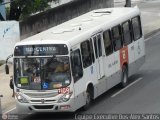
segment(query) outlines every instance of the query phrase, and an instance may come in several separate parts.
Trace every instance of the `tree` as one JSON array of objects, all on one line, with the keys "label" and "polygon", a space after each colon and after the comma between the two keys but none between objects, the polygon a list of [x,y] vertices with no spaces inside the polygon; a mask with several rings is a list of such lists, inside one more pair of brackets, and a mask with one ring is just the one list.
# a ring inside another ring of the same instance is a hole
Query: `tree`
[{"label": "tree", "polygon": [[49,2],[55,1],[53,2],[60,1],[58,0],[10,0],[10,7],[9,18],[7,19],[12,20],[17,20],[17,21],[21,18],[23,18],[30,15],[31,14],[38,12],[44,11],[45,9],[49,8]]}]

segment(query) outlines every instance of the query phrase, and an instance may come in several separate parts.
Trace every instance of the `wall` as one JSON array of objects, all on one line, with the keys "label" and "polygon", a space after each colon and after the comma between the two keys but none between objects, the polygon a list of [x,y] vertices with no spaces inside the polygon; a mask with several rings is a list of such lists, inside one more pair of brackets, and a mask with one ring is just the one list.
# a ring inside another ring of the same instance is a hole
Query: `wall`
[{"label": "wall", "polygon": [[19,22],[15,21],[0,21],[0,60],[6,60],[6,59],[9,55],[13,54],[13,49],[16,42],[20,41],[20,35],[19,26]]},{"label": "wall", "polygon": [[99,8],[112,7],[113,7],[113,0],[74,0],[70,2],[59,6],[51,9],[49,10],[36,15],[32,16],[29,18],[25,20],[20,22],[20,32],[21,40],[25,38],[33,35],[40,32],[57,25],[66,21],[73,18],[85,13],[91,10]]}]

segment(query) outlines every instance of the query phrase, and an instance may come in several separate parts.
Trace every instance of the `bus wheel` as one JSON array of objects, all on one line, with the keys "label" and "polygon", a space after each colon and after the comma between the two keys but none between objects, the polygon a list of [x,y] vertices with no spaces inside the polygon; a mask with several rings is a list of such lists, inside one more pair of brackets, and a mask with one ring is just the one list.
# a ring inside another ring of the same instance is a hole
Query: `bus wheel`
[{"label": "bus wheel", "polygon": [[123,66],[122,70],[121,83],[121,87],[123,88],[127,86],[128,82],[128,71],[126,66]]},{"label": "bus wheel", "polygon": [[91,99],[92,101],[91,95],[91,91],[88,89],[87,88],[86,95],[86,103],[83,107],[83,108],[85,111],[88,110],[91,104]]}]

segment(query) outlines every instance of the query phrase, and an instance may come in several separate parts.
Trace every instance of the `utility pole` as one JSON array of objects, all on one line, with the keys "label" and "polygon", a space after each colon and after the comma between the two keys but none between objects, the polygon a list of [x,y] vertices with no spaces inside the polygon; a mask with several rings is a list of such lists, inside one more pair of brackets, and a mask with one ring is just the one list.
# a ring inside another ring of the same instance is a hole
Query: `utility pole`
[{"label": "utility pole", "polygon": [[[3,97],[3,95],[0,95],[0,115],[3,115],[2,114],[2,110],[1,101],[1,97]],[[1,117],[2,116],[0,116],[0,117]]]},{"label": "utility pole", "polygon": [[126,7],[131,7],[131,0],[126,0],[125,8]]}]

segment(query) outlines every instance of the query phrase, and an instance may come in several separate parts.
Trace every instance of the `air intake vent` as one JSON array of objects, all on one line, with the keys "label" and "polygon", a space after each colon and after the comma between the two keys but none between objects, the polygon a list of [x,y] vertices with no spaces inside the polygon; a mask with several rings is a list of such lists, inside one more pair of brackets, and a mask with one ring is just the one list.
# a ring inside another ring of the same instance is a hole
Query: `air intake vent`
[{"label": "air intake vent", "polygon": [[53,107],[53,105],[42,105],[44,106],[40,105],[42,106],[38,105],[34,105],[34,108],[37,109],[52,109]]},{"label": "air intake vent", "polygon": [[[42,101],[40,100],[31,100],[31,102],[33,102],[36,103],[34,102],[38,103],[42,103]],[[50,102],[55,102],[57,100],[45,100],[45,103]]]},{"label": "air intake vent", "polygon": [[74,30],[74,28],[70,28],[72,29],[62,29],[57,31],[51,32],[54,34],[61,34],[67,32],[73,32]]},{"label": "air intake vent", "polygon": [[81,20],[82,22],[86,22],[93,21],[93,18],[86,18]]},{"label": "air intake vent", "polygon": [[96,11],[93,13],[101,13],[110,14],[112,12],[110,11]]},{"label": "air intake vent", "polygon": [[113,9],[97,9],[99,10],[94,10],[93,13],[104,13],[109,14],[113,12]]},{"label": "air intake vent", "polygon": [[58,93],[47,93],[43,92],[45,93],[23,93],[26,95],[32,98],[43,98],[54,97],[58,95]]},{"label": "air intake vent", "polygon": [[82,26],[82,24],[80,23],[74,23],[76,24],[71,24],[72,27]]},{"label": "air intake vent", "polygon": [[112,10],[100,10],[102,9],[93,11],[93,14],[90,16],[94,17],[98,17],[106,15],[110,15],[112,12]]}]

